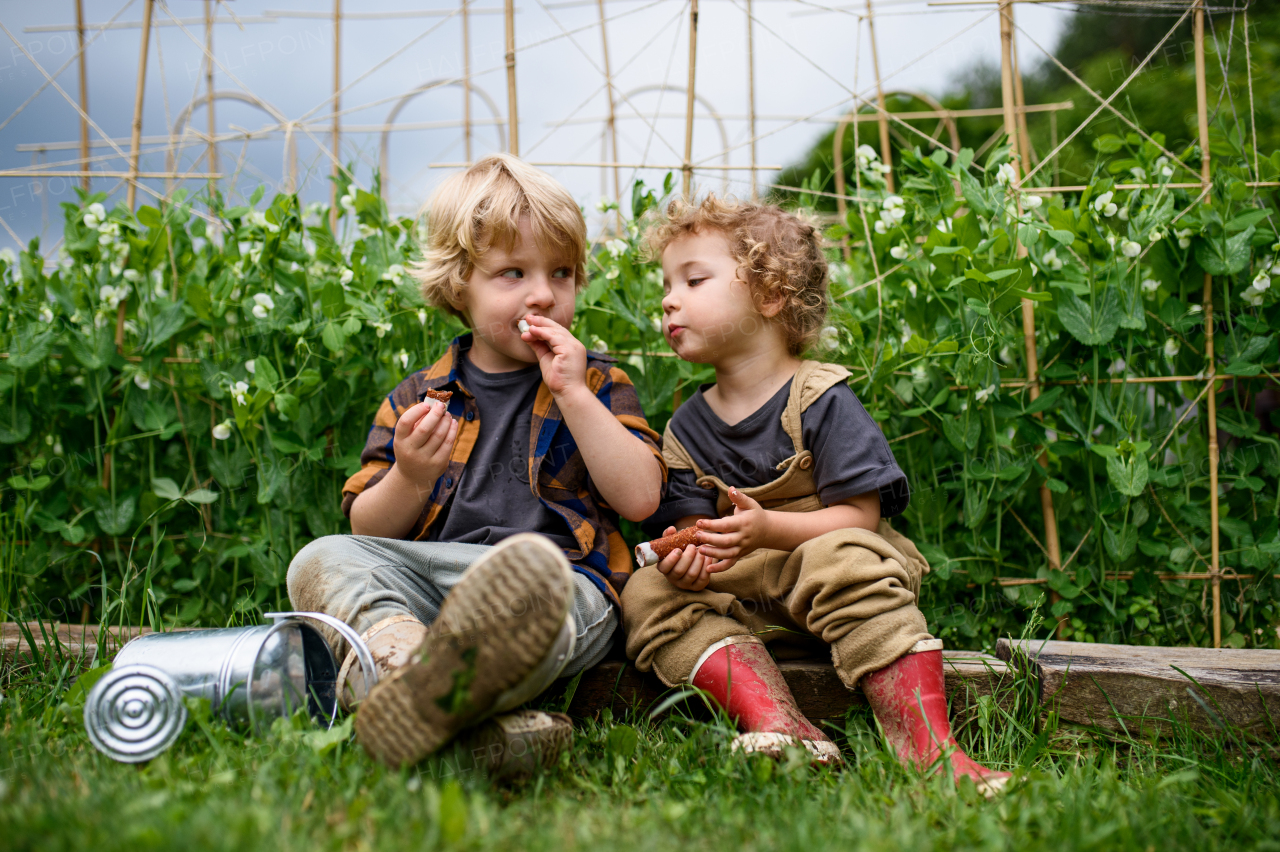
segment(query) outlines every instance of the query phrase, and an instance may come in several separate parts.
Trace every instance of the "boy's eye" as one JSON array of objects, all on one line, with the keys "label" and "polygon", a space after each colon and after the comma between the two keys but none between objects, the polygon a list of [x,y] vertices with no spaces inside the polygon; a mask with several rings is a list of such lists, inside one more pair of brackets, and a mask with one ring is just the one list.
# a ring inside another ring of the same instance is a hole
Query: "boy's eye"
[{"label": "boy's eye", "polygon": [[573,270],[567,267],[561,267],[553,272],[553,278],[559,278],[563,279],[572,277],[573,273]]},{"label": "boy's eye", "polygon": [[500,273],[500,277],[516,279],[523,278],[523,271],[519,269],[508,269]]},{"label": "boy's eye", "polygon": [[705,278],[690,278],[688,281],[688,286],[692,287],[696,286],[706,280]]}]

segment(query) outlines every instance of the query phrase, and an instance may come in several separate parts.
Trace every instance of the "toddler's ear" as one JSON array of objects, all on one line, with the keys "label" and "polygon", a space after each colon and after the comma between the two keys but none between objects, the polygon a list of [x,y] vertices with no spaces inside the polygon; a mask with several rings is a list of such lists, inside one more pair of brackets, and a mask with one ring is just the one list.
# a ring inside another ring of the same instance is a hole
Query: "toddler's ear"
[{"label": "toddler's ear", "polygon": [[770,319],[776,316],[782,310],[785,305],[785,295],[781,293],[777,293],[770,297],[757,300],[757,308],[763,316]]}]

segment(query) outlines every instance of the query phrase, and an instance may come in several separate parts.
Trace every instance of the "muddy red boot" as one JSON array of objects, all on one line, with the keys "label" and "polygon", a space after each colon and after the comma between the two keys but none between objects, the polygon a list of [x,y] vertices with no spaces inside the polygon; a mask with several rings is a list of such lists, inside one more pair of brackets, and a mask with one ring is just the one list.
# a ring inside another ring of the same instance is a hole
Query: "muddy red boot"
[{"label": "muddy red boot", "polygon": [[712,696],[744,732],[734,739],[731,749],[783,758],[784,747],[800,745],[810,752],[817,764],[839,764],[841,759],[838,747],[801,714],[779,669],[762,642],[754,636],[733,636],[715,643],[700,657],[688,682]]},{"label": "muddy red boot", "polygon": [[923,769],[934,765],[945,752],[955,778],[968,776],[985,796],[991,797],[1007,784],[1011,774],[989,769],[973,761],[958,747],[950,727],[944,681],[941,639],[918,641],[907,654],[888,666],[862,677],[861,686],[887,738],[902,762]]}]

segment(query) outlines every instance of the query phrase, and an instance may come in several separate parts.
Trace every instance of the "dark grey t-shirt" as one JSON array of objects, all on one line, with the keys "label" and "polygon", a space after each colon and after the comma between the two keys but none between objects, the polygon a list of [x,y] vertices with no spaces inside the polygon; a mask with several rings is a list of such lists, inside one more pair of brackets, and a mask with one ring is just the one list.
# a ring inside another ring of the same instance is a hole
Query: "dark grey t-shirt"
[{"label": "dark grey t-shirt", "polygon": [[457,488],[433,525],[429,540],[437,541],[493,544],[521,532],[541,532],[563,549],[579,548],[566,520],[535,497],[529,486],[528,453],[533,406],[541,380],[539,365],[506,373],[487,373],[474,366],[465,352],[459,360],[460,381],[475,398],[480,418],[480,431]]},{"label": "dark grey t-shirt", "polygon": [[[909,502],[909,485],[883,434],[846,383],[835,384],[801,414],[803,445],[815,456],[812,471],[820,500],[827,506],[863,493],[879,491],[882,517],[889,518],[902,513]],[[674,414],[669,427],[705,474],[715,475],[731,486],[743,488],[767,484],[783,474],[775,466],[795,454],[794,446],[782,427],[781,416],[787,404],[791,388],[790,381],[765,404],[735,425],[728,425],[711,410],[702,393],[712,385],[704,385]],[[664,503],[645,523],[647,531],[656,532],[686,515],[716,515],[716,491],[700,487],[692,470],[671,470]]]}]

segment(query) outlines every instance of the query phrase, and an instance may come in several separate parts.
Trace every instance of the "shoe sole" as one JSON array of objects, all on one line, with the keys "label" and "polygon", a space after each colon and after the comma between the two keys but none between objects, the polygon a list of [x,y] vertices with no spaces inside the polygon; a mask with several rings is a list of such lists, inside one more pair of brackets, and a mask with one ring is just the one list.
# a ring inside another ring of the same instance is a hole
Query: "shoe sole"
[{"label": "shoe sole", "polygon": [[463,729],[486,718],[498,697],[522,680],[544,659],[568,614],[573,592],[572,571],[562,552],[542,536],[522,534],[505,540],[471,566],[446,598],[421,647],[410,656],[410,662],[377,684],[361,705],[355,724],[358,739],[372,757],[393,766],[412,765],[435,751]]},{"label": "shoe sole", "polygon": [[814,765],[841,766],[844,761],[837,745],[831,741],[801,739],[789,734],[773,732],[746,732],[735,737],[731,744],[731,752],[741,752],[745,754],[762,754],[779,761],[786,759],[785,749],[789,747],[800,747],[808,751]]}]

